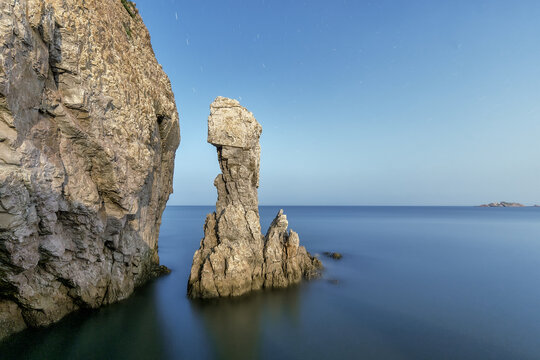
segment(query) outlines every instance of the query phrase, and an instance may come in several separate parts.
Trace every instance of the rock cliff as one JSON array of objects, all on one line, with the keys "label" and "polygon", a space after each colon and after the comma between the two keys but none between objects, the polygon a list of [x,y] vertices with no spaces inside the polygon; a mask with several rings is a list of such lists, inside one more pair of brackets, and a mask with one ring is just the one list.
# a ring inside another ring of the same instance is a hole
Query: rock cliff
[{"label": "rock cliff", "polygon": [[133,3],[123,0],[1,0],[0,6],[0,338],[29,326],[42,326],[58,320],[68,313],[82,307],[94,308],[126,298],[139,285],[154,275],[159,267],[157,244],[161,216],[172,188],[174,157],[180,138],[177,112],[169,80],[155,58],[148,33]]},{"label": "rock cliff", "polygon": [[204,235],[199,248],[194,255],[188,286],[188,295],[193,298],[204,298],[236,296],[258,289],[285,287],[299,282],[303,277],[310,278],[317,275],[321,265],[320,261],[309,254],[303,246],[299,246],[299,235],[293,231],[287,231],[288,223],[285,215],[280,211],[272,223],[266,235],[262,236],[259,215],[257,189],[259,185],[259,165],[260,153],[259,138],[263,129],[251,113],[236,101],[219,96],[210,106],[211,111],[208,121],[208,142],[216,146],[219,163],[222,173],[217,176],[214,182],[218,193],[216,211],[208,215],[204,227]]}]

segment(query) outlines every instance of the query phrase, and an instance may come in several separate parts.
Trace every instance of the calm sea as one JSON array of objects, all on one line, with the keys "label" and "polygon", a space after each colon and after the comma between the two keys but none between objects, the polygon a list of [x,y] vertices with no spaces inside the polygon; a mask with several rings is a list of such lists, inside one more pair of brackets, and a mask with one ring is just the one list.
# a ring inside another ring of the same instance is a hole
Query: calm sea
[{"label": "calm sea", "polygon": [[[203,303],[186,299],[186,284],[193,254],[199,245],[205,216],[213,207],[168,207],[164,214],[160,237],[160,261],[172,269],[172,273],[139,289],[128,300],[99,310],[78,312],[45,329],[29,330],[12,337],[0,345],[0,359],[350,359],[540,359],[540,208],[406,207],[285,207],[290,226],[300,234],[301,242],[313,253],[336,251],[343,254],[343,260],[322,259],[326,269],[322,279],[285,290],[260,292],[244,298]],[[265,230],[277,211],[278,207],[261,207],[262,226]]]}]

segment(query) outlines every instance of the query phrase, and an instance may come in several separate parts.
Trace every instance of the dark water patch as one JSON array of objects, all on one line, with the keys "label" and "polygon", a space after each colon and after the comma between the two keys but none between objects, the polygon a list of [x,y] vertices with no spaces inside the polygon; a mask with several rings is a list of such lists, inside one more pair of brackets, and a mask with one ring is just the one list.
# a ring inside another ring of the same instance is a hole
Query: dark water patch
[{"label": "dark water patch", "polygon": [[13,335],[0,345],[0,359],[126,359],[148,359],[165,357],[162,329],[153,295],[155,283],[151,283],[139,289],[133,296],[126,300],[116,304],[95,310],[84,309],[69,315],[57,323],[45,328],[29,329],[21,333]]}]

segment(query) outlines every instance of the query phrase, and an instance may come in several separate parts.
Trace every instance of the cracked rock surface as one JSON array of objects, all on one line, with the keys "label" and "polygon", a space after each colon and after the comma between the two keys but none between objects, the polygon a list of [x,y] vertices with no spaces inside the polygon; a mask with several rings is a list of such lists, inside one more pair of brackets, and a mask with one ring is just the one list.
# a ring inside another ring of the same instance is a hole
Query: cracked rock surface
[{"label": "cracked rock surface", "polygon": [[204,226],[204,237],[201,241],[200,248],[195,252],[188,285],[188,295],[192,298],[207,298],[237,296],[263,288],[282,288],[300,282],[302,278],[310,278],[318,275],[321,264],[319,260],[311,256],[299,242],[298,234],[291,230],[287,231],[288,223],[282,209],[277,215],[267,232],[266,236],[262,236],[258,207],[257,189],[259,185],[260,148],[259,143],[262,128],[251,113],[234,100],[218,96],[210,107],[210,115],[208,119],[208,142],[216,146],[221,172],[214,181],[218,194],[215,212],[208,215]]},{"label": "cracked rock surface", "polygon": [[119,0],[0,0],[0,338],[29,326],[42,326],[58,320],[68,313],[81,307],[94,308],[126,298],[138,286],[154,275],[159,267],[157,244],[161,216],[172,188],[174,156],[180,138],[177,112],[169,80],[155,58],[148,33],[133,3]]}]

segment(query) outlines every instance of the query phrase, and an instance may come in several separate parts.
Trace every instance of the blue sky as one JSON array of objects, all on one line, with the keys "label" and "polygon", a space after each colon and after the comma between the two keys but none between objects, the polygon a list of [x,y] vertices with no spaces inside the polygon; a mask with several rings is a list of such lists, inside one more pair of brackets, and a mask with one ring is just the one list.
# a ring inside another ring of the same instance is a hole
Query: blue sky
[{"label": "blue sky", "polygon": [[212,182],[219,171],[214,147],[206,143],[207,119],[210,103],[218,95],[236,98],[254,114],[263,127],[259,198],[262,205],[470,205],[501,200],[540,204],[540,1],[427,1],[338,1],[233,0],[229,1],[177,0],[138,0],[137,6],[150,33],[157,59],[170,77],[180,116],[182,141],[177,153],[173,195],[169,205],[214,204],[217,196]]}]

